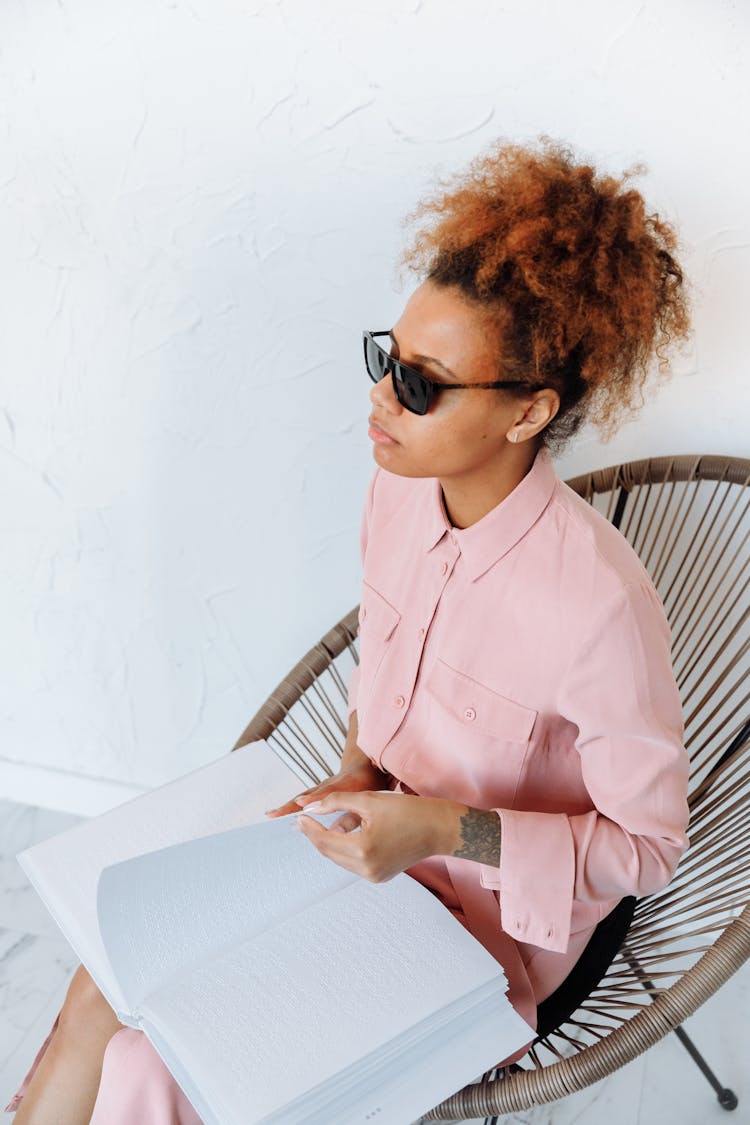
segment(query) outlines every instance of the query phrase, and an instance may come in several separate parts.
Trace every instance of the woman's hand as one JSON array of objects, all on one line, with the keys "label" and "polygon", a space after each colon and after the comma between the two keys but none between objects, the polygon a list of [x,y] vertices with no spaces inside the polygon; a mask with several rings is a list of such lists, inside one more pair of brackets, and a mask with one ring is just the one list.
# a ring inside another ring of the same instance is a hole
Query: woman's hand
[{"label": "woman's hand", "polygon": [[356,764],[342,767],[338,773],[320,783],[305,790],[281,806],[267,811],[265,816],[274,817],[282,816],[292,812],[299,812],[302,807],[327,795],[342,790],[352,793],[365,790],[381,790],[386,788],[391,780],[390,775],[380,770],[367,759]]},{"label": "woman's hand", "polygon": [[465,808],[452,801],[390,792],[336,792],[316,802],[314,812],[323,814],[345,809],[345,815],[327,829],[312,817],[300,814],[296,824],[321,853],[343,867],[375,883],[384,882],[421,860],[435,854],[450,854],[458,810]]}]

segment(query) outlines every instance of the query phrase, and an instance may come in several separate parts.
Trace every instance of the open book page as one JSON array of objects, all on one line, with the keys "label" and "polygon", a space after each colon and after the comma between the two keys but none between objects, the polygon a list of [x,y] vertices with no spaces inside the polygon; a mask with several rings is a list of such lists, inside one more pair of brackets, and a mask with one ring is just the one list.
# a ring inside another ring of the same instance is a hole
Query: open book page
[{"label": "open book page", "polygon": [[30,848],[17,857],[21,865],[65,935],[115,1010],[124,1011],[127,1003],[112,977],[108,960],[101,940],[97,915],[97,885],[101,871],[106,866],[158,848],[238,826],[265,821],[264,810],[281,804],[310,783],[301,780],[282,762],[267,743],[258,740],[184,776]]},{"label": "open book page", "polygon": [[[324,1083],[335,1080],[337,1075],[382,1050],[417,1024],[439,1017],[444,1007],[465,1001],[469,1010],[472,994],[488,990],[496,997],[498,1033],[506,1016],[511,1020],[514,1043],[519,1046],[534,1035],[508,1004],[503,969],[429,891],[404,873],[381,885],[358,879],[253,938],[180,975],[142,1004],[142,1024],[206,1119],[228,1125],[260,1121]],[[471,1081],[483,1064],[474,1056],[458,1083]],[[489,1043],[489,1066],[502,1056],[503,1042]]]},{"label": "open book page", "polygon": [[[445,1020],[432,1019],[415,1029],[416,1037],[400,1037],[394,1043],[394,1049],[377,1053],[377,1066],[354,1067],[340,1076],[335,1083],[319,1088],[264,1120],[270,1125],[370,1125],[375,1118],[391,1125],[410,1125],[434,1106],[467,1085],[476,1081],[477,1071],[488,1071],[534,1038],[534,1033],[508,1002],[498,1003],[497,993],[486,995],[487,988],[471,995],[471,1003],[456,1002],[444,1011]],[[222,1121],[209,1125],[226,1125]]]},{"label": "open book page", "polygon": [[[149,995],[173,977],[235,945],[254,937],[360,878],[320,854],[294,826],[295,813],[183,843],[110,866],[101,875],[98,892],[98,917],[103,943],[130,1015],[135,1015]],[[337,812],[315,817],[327,827],[341,815]]]}]

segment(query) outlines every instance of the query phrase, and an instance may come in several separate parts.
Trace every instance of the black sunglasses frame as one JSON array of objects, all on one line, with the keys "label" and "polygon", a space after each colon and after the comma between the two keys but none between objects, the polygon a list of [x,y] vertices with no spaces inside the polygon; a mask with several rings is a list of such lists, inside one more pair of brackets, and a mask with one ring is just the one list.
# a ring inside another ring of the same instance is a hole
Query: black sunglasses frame
[{"label": "black sunglasses frame", "polygon": [[[434,397],[439,390],[470,389],[496,389],[511,386],[534,386],[527,380],[512,380],[472,383],[468,384],[450,383],[437,383],[430,380],[424,375],[391,356],[373,337],[380,336],[390,336],[389,330],[371,332],[363,331],[363,344],[366,370],[373,382],[378,383],[390,370],[394,391],[398,400],[404,408],[419,415],[426,414]],[[372,373],[367,350],[370,345],[379,352],[383,361],[383,373]],[[407,398],[411,394],[411,401]]]}]

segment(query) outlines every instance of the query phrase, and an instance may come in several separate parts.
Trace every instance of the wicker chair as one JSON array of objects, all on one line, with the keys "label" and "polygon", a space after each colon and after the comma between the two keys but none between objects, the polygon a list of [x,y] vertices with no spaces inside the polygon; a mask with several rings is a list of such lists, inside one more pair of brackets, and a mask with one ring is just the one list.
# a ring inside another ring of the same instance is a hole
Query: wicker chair
[{"label": "wicker chair", "polygon": [[[631,543],[654,580],[671,623],[673,664],[682,699],[691,764],[689,849],[669,886],[661,892],[623,905],[621,930],[579,996],[574,987],[562,1019],[539,1020],[540,1035],[521,1061],[501,1075],[492,1070],[431,1110],[422,1120],[467,1120],[485,1115],[485,1121],[559,1099],[607,1076],[674,1030],[714,1088],[724,1109],[738,1104],[733,1093],[723,1087],[680,1027],[750,956],[750,676],[750,486],[750,459],[698,455],[653,458],[623,464],[573,478],[566,483],[613,522]],[[312,785],[335,772],[345,738],[347,684],[353,661],[357,662],[357,611],[355,607],[311,649],[269,697],[238,740],[235,748],[263,738]]]}]

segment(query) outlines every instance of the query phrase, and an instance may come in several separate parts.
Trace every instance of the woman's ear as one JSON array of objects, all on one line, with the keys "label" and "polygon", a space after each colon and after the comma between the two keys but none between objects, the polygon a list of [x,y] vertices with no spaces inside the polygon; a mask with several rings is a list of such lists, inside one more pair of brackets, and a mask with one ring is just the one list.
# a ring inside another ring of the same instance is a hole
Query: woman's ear
[{"label": "woman's ear", "polygon": [[522,421],[541,429],[552,421],[559,410],[560,404],[559,393],[552,388],[545,388],[540,390],[524,414]]}]

